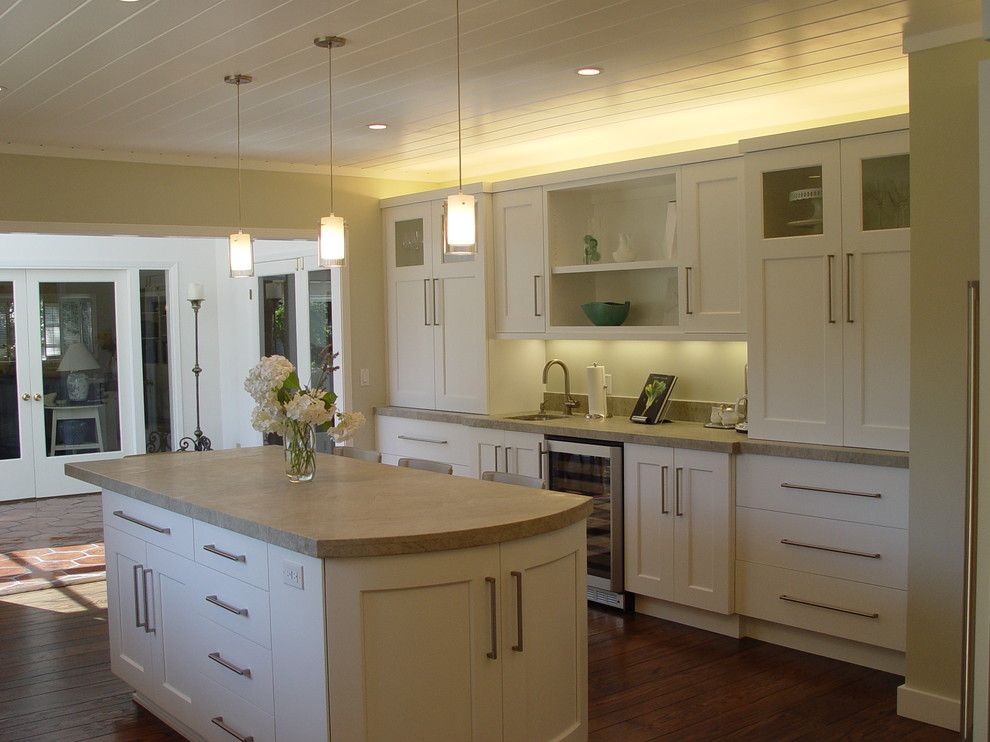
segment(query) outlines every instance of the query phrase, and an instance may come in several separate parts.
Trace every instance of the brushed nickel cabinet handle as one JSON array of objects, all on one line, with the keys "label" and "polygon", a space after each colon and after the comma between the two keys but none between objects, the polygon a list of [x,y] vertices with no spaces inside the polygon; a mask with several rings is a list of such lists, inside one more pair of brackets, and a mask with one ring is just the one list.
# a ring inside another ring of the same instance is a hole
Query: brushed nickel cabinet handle
[{"label": "brushed nickel cabinet handle", "polygon": [[504,450],[504,471],[508,473],[509,471],[509,453],[514,447],[506,446]]},{"label": "brushed nickel cabinet handle", "polygon": [[430,326],[429,314],[428,307],[428,296],[430,279],[426,278],[428,279],[423,279],[424,283],[424,291],[423,295],[424,301],[424,326]]},{"label": "brushed nickel cabinet handle", "polygon": [[485,580],[489,587],[490,611],[491,625],[490,623],[491,641],[490,651],[486,654],[487,658],[494,660],[498,659],[497,642],[497,615],[496,617],[497,603],[496,580],[494,577],[486,577]]},{"label": "brushed nickel cabinet handle", "polygon": [[449,441],[438,439],[430,439],[403,435],[399,434],[396,438],[403,440],[441,445],[447,445]]},{"label": "brushed nickel cabinet handle", "polygon": [[833,266],[835,255],[830,254],[826,256],[827,258],[827,283],[828,303],[828,323],[835,324],[833,308],[833,280],[832,276],[833,270]]},{"label": "brushed nickel cabinet handle", "polygon": [[156,633],[156,629],[151,624],[151,610],[149,607],[149,593],[148,578],[152,573],[152,569],[142,569],[142,598],[145,615],[144,628],[146,633]]},{"label": "brushed nickel cabinet handle", "polygon": [[135,617],[135,628],[140,628],[145,627],[145,622],[141,622],[140,596],[139,575],[143,569],[143,565],[139,564],[135,564],[132,568],[133,572],[132,576],[133,578]]},{"label": "brushed nickel cabinet handle", "polygon": [[669,467],[664,464],[661,468],[661,514],[664,515],[669,514],[666,501],[667,495],[667,479]]},{"label": "brushed nickel cabinet handle", "polygon": [[113,515],[124,520],[165,535],[170,535],[171,531],[169,527],[160,527],[132,516],[128,515],[122,510],[112,511]]},{"label": "brushed nickel cabinet handle", "polygon": [[851,324],[854,323],[852,308],[852,291],[851,287],[852,281],[853,254],[847,252],[846,257],[846,274],[845,278],[846,290],[846,322]]},{"label": "brushed nickel cabinet handle", "polygon": [[811,544],[785,538],[780,540],[781,544],[803,548],[843,554],[873,559],[881,559],[881,553],[874,553],[851,550],[823,545]]},{"label": "brushed nickel cabinet handle", "polygon": [[686,265],[685,270],[685,312],[688,316],[693,314],[690,303],[690,278],[692,267]]},{"label": "brushed nickel cabinet handle", "polygon": [[217,547],[213,544],[207,544],[202,547],[202,549],[208,552],[229,560],[237,562],[246,563],[246,555],[239,555],[231,553]]},{"label": "brushed nickel cabinet handle", "polygon": [[249,668],[240,668],[222,657],[219,651],[208,653],[208,658],[225,668],[243,677],[249,678],[253,677]]},{"label": "brushed nickel cabinet handle", "polygon": [[882,493],[877,493],[853,491],[829,488],[785,482],[780,485],[783,488],[804,490],[809,491],[844,495],[878,499],[882,498]]},{"label": "brushed nickel cabinet handle", "polygon": [[517,631],[517,643],[511,647],[512,651],[523,652],[523,590],[522,581],[523,577],[521,571],[511,571],[510,575],[516,579],[516,609]]},{"label": "brushed nickel cabinet handle", "polygon": [[542,317],[543,315],[539,312],[538,293],[538,281],[541,275],[537,274],[533,276],[534,300],[534,317]]},{"label": "brushed nickel cabinet handle", "polygon": [[212,717],[210,721],[224,731],[241,742],[254,742],[254,737],[250,735],[241,735],[225,723],[222,716]]},{"label": "brushed nickel cabinet handle", "polygon": [[441,323],[438,318],[439,310],[439,303],[437,299],[437,293],[438,283],[440,279],[434,278],[433,281],[433,289],[432,293],[433,299],[433,325],[438,327]]},{"label": "brushed nickel cabinet handle", "polygon": [[682,479],[683,467],[677,467],[675,470],[675,515],[681,518],[684,514],[682,508]]},{"label": "brushed nickel cabinet handle", "polygon": [[835,606],[827,604],[804,600],[792,597],[785,594],[778,595],[780,600],[793,603],[800,604],[846,614],[858,616],[875,620],[879,618],[879,613],[875,612],[867,612]]},{"label": "brushed nickel cabinet handle", "polygon": [[247,608],[238,608],[229,604],[218,598],[218,595],[209,595],[205,597],[206,601],[236,615],[247,617],[249,612]]},{"label": "brushed nickel cabinet handle", "polygon": [[500,445],[494,445],[494,467],[496,472],[499,471],[499,453],[503,447]]},{"label": "brushed nickel cabinet handle", "polygon": [[976,666],[975,646],[977,639],[977,624],[976,620],[978,585],[977,578],[977,528],[979,513],[979,462],[980,440],[979,428],[980,390],[980,280],[967,281],[967,366],[966,463],[963,555],[963,649],[962,653],[960,727],[965,740],[975,739],[973,735],[975,697],[974,690]]}]

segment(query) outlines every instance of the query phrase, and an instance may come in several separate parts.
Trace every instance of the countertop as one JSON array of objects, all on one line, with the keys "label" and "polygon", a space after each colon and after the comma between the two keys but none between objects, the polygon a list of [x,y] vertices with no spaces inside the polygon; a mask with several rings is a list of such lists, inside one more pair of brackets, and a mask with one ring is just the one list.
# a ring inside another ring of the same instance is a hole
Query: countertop
[{"label": "countertop", "polygon": [[321,558],[378,556],[439,551],[498,543],[554,531],[585,519],[593,508],[590,498],[413,470],[318,453],[316,476],[311,483],[292,484],[285,477],[282,448],[270,446],[219,451],[156,454],[65,465],[67,475],[124,495],[294,551]]},{"label": "countertop", "polygon": [[547,435],[568,436],[616,442],[666,446],[738,454],[752,454],[901,468],[908,468],[909,458],[907,452],[754,439],[736,431],[705,428],[702,423],[676,421],[654,425],[633,424],[627,417],[614,417],[603,420],[589,420],[577,415],[546,421],[525,421],[508,419],[509,415],[486,415],[397,407],[378,407],[376,415],[452,423],[482,428],[490,428]]}]

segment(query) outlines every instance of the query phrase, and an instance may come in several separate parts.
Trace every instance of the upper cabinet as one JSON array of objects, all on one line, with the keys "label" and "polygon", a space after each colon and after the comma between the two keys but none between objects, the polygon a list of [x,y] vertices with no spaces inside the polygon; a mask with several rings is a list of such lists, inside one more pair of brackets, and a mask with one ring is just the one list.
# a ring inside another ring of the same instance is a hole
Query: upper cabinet
[{"label": "upper cabinet", "polygon": [[497,333],[543,333],[547,330],[546,313],[546,276],[544,242],[544,217],[543,188],[535,187],[493,194],[492,202],[494,243],[495,301],[495,323]]},{"label": "upper cabinet", "polygon": [[393,207],[383,210],[388,300],[389,386],[391,403],[404,406],[472,412],[487,412],[487,346],[485,261],[487,200],[483,195],[479,201],[479,251],[473,255],[446,255],[443,250],[442,231],[442,200]]},{"label": "upper cabinet", "polygon": [[742,192],[742,158],[733,158],[681,167],[680,198],[678,202],[677,252],[681,275],[680,310],[682,326],[686,332],[712,333],[745,333],[745,291],[744,210]]},{"label": "upper cabinet", "polygon": [[903,450],[908,446],[909,260],[908,137],[905,131],[755,152],[745,156],[748,251],[749,355],[750,379],[749,422],[752,437]]}]

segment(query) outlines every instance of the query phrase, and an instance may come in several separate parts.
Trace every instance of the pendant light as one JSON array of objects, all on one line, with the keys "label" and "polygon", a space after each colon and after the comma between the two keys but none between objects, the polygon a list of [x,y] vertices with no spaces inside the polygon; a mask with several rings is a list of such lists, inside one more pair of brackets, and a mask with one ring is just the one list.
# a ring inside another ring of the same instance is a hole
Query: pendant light
[{"label": "pendant light", "polygon": [[237,118],[237,208],[238,215],[237,222],[238,232],[229,236],[228,253],[230,274],[231,278],[254,277],[254,267],[253,239],[242,231],[241,163],[240,144],[240,86],[254,81],[252,75],[238,74],[224,76],[224,82],[236,86]]},{"label": "pendant light", "polygon": [[463,193],[462,170],[462,139],[461,94],[460,34],[459,11],[459,0],[455,0],[457,87],[458,149],[458,193],[448,197],[445,206],[444,250],[447,255],[465,255],[477,253],[475,199],[473,195]]},{"label": "pendant light", "polygon": [[321,218],[318,242],[317,256],[319,266],[323,268],[341,267],[345,266],[346,244],[346,226],[343,218],[334,214],[333,161],[333,110],[332,87],[332,49],[344,46],[345,38],[334,36],[322,36],[313,40],[316,47],[327,48],[328,57],[329,162],[330,214]]}]

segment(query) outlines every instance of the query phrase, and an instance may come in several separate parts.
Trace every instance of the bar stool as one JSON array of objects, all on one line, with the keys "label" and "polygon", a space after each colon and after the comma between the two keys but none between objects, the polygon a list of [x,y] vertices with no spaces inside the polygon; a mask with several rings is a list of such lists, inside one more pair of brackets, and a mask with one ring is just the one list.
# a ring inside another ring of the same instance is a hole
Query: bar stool
[{"label": "bar stool", "polygon": [[348,446],[338,446],[333,447],[333,455],[354,459],[378,463],[381,463],[381,454],[377,451],[361,449]]},{"label": "bar stool", "polygon": [[543,489],[543,482],[538,478],[519,474],[494,471],[484,471],[481,476],[482,480],[500,483],[511,484],[538,489]]},{"label": "bar stool", "polygon": [[403,467],[451,475],[453,472],[453,467],[449,464],[422,459],[412,458],[400,458],[397,463],[398,467]]}]

